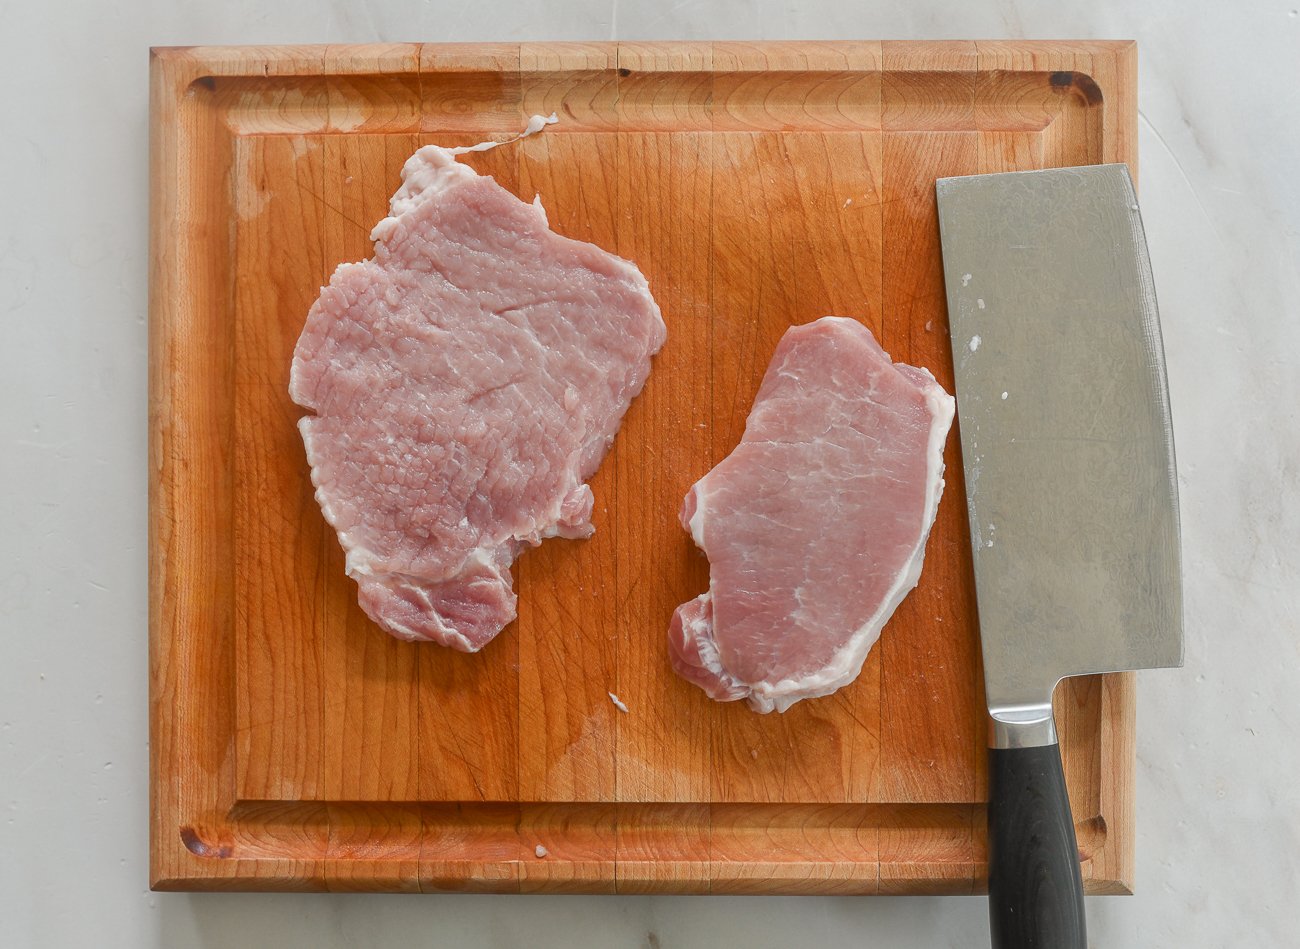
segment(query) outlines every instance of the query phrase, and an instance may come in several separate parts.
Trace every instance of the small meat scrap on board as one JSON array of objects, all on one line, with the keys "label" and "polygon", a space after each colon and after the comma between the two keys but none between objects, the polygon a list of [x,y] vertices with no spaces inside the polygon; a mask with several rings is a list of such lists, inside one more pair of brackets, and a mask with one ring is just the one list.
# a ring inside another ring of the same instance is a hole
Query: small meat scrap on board
[{"label": "small meat scrap on board", "polygon": [[320,508],[338,534],[363,609],[381,627],[402,640],[429,640],[471,653],[483,647],[516,616],[510,566],[520,551],[550,537],[582,538],[592,534],[593,493],[586,484],[610,447],[624,414],[643,386],[667,331],[644,277],[633,264],[588,243],[553,233],[539,202],[526,203],[456,160],[452,150],[426,145],[407,161],[388,216],[373,229],[374,258],[338,267],[312,308],[294,353],[289,391],[294,401],[312,412],[299,421]]},{"label": "small meat scrap on board", "polygon": [[689,490],[681,512],[681,522],[710,560],[710,590],[677,608],[670,628],[670,656],[676,671],[718,701],[745,699],[756,712],[784,711],[801,699],[827,695],[854,680],[892,612],[919,580],[926,541],[944,485],[942,451],[954,413],[954,401],[926,370],[891,361],[866,327],[851,319],[828,317],[786,331],[768,368],[736,449]]}]

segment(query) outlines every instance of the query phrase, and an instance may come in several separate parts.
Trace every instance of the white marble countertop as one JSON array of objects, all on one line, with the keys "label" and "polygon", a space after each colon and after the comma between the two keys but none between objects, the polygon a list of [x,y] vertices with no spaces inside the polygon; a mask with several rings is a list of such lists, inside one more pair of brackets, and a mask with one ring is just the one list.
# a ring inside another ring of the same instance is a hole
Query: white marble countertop
[{"label": "white marble countertop", "polygon": [[986,905],[977,898],[838,898],[434,897],[156,894],[147,891],[146,472],[147,46],[420,40],[1068,37],[1139,39],[1142,199],[1162,309],[1180,466],[1187,600],[1187,669],[1143,674],[1139,685],[1137,896],[1089,899],[1091,943],[1108,947],[1296,946],[1294,915],[1300,884],[1300,618],[1295,590],[1300,538],[1300,188],[1300,0],[1057,3],[824,0],[560,0],[554,3],[259,0],[115,3],[6,3],[0,33],[0,114],[6,138],[0,152],[0,508],[0,913],[9,946],[184,947],[434,945],[464,947],[962,947],[987,945]]}]

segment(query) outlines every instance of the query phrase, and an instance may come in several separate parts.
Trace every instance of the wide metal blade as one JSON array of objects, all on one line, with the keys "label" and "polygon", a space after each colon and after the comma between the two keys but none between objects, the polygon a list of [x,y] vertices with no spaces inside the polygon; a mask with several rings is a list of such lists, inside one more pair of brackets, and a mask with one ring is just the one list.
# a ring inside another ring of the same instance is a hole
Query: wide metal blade
[{"label": "wide metal blade", "polygon": [[1013,721],[1043,707],[1060,678],[1073,674],[1181,665],[1183,651],[1179,530],[1176,473],[1162,340],[1146,244],[1135,195],[1125,165],[1107,165],[938,180],[937,192],[987,696],[995,720]]}]

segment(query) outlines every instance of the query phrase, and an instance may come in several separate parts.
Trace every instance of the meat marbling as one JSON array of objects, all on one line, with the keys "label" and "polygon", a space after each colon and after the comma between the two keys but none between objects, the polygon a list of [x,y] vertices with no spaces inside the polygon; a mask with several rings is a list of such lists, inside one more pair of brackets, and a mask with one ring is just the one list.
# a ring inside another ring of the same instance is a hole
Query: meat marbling
[{"label": "meat marbling", "polygon": [[829,694],[856,678],[869,651],[896,607],[919,580],[925,545],[943,487],[943,448],[954,413],[954,401],[926,370],[891,361],[865,326],[851,319],[828,317],[786,331],[769,365],[737,448],[689,490],[680,515],[684,526],[710,560],[710,590],[677,608],[670,629],[670,657],[677,672],[720,701],[744,699],[758,712],[784,711],[801,699]]},{"label": "meat marbling", "polygon": [[652,356],[665,342],[665,326],[643,275],[629,261],[550,231],[539,201],[529,205],[456,160],[452,151],[427,145],[407,160],[388,216],[373,229],[374,258],[338,267],[310,312],[294,353],[289,391],[294,401],[313,412],[299,421],[319,505],[346,551],[346,572],[358,582],[360,606],[385,630],[402,639],[431,640],[465,651],[479,650],[516,616],[509,566],[522,549],[553,536],[576,538],[591,535],[592,492],[585,483],[608,451],[626,409],[647,380]]}]

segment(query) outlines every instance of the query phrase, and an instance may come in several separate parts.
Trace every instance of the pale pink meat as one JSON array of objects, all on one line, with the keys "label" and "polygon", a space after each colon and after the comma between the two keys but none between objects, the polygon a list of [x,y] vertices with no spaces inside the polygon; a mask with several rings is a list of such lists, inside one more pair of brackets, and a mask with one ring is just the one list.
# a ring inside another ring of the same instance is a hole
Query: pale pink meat
[{"label": "pale pink meat", "polygon": [[524,203],[441,148],[426,146],[407,161],[389,216],[374,228],[375,258],[339,267],[311,310],[293,357],[289,394],[312,413],[299,421],[320,506],[346,553],[346,572],[358,582],[360,605],[380,626],[398,638],[435,641],[467,652],[479,650],[516,616],[509,566],[522,549],[553,536],[590,536],[593,496],[585,481],[598,467],[665,338],[665,327],[645,279],[633,264],[590,244],[564,238],[550,230],[540,204]]},{"label": "pale pink meat", "polygon": [[670,657],[676,671],[719,701],[745,699],[757,712],[783,711],[801,699],[829,694],[855,679],[886,621],[919,579],[925,545],[943,487],[942,449],[954,414],[954,402],[926,370],[891,361],[865,326],[851,319],[828,317],[786,331],[770,363],[737,448],[689,490],[680,519],[710,560],[710,590],[676,609],[670,629]]}]

